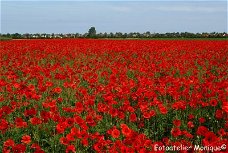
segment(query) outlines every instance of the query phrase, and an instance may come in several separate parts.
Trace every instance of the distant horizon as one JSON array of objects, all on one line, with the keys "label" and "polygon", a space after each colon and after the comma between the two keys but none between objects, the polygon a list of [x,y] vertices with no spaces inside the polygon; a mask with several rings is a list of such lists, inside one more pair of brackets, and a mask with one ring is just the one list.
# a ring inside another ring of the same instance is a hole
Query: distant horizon
[{"label": "distant horizon", "polygon": [[[5,35],[8,34],[16,34],[14,33],[23,34],[83,34],[81,35],[88,33],[88,32],[83,33],[75,32],[63,33],[59,32],[53,33],[40,32],[32,33],[23,33],[16,32],[12,33],[0,33],[1,34]],[[149,31],[150,33],[153,34],[157,34],[155,33],[159,34],[174,33],[189,33],[196,34],[200,33],[198,34],[209,33],[207,34],[214,33],[224,33],[228,34],[228,32],[215,32],[217,31],[209,32],[194,32],[196,33],[192,32],[185,31],[175,32],[159,32],[161,33],[157,32],[153,32],[153,33]],[[138,33],[142,34],[148,32],[148,31],[143,32],[139,33],[141,32],[121,32],[123,34],[128,33],[126,34],[133,33]],[[112,34],[118,33],[120,32],[118,32],[100,32],[96,34],[103,33],[101,34],[108,33],[106,34],[114,33]]]},{"label": "distant horizon", "polygon": [[209,33],[213,32],[220,33],[227,33],[227,1],[199,1],[195,0],[169,1],[116,1],[65,1],[36,1],[32,0],[28,1],[16,0],[13,1],[5,0],[1,2],[1,29],[0,33],[5,34],[9,33],[11,34],[16,33],[23,34],[28,33],[33,34],[38,33],[40,34],[45,33],[49,34],[53,33],[58,34],[76,33],[83,34],[87,33],[89,28],[93,26],[95,27],[98,33],[114,33],[118,32],[125,33],[135,32],[144,33],[148,31],[151,33],[174,33],[178,32],[201,33]]}]

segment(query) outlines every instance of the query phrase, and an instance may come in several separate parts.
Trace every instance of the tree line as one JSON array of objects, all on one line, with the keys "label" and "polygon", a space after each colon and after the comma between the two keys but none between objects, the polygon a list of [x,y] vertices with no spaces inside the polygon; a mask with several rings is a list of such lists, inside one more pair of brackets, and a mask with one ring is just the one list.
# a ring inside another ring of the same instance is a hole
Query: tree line
[{"label": "tree line", "polygon": [[1,37],[16,39],[46,39],[65,38],[146,38],[144,39],[149,38],[228,38],[228,34],[225,32],[221,33],[217,32],[213,32],[209,33],[205,32],[201,33],[181,32],[177,32],[157,33],[152,33],[149,31],[142,33],[136,32],[124,33],[120,32],[112,33],[114,32],[106,33],[108,32],[101,33],[97,33],[95,27],[91,27],[88,31],[88,32],[83,34],[77,33],[69,33],[65,34],[61,33],[50,33],[52,34],[46,33],[33,33],[35,34],[28,33],[22,34],[18,33],[14,33],[10,34],[11,33],[4,34],[0,34]]}]

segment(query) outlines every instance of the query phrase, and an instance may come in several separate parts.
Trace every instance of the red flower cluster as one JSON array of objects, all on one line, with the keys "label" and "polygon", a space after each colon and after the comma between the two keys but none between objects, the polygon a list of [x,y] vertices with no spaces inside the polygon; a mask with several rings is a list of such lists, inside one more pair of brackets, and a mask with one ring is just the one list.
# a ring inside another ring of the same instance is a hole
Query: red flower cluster
[{"label": "red flower cluster", "polygon": [[[227,41],[204,40],[108,40],[74,39],[56,40],[16,40],[0,42],[0,144],[1,152],[5,153],[12,152],[16,153],[31,152],[37,153],[50,152],[105,152],[116,153],[120,152],[133,153],[151,153],[156,152],[156,146],[190,146],[194,145],[216,147],[228,144],[228,84],[227,80],[228,64],[227,56],[228,50]],[[228,152],[225,147],[216,152]]]}]

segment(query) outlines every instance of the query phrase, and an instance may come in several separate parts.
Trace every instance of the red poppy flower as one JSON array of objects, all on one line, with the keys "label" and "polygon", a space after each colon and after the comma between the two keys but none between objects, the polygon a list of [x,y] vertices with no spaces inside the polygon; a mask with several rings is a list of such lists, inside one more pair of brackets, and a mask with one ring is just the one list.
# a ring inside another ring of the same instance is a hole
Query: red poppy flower
[{"label": "red poppy flower", "polygon": [[116,117],[118,114],[118,110],[114,108],[111,108],[109,111],[109,112],[112,117]]},{"label": "red poppy flower", "polygon": [[188,128],[194,128],[194,123],[191,121],[190,120],[187,124]]},{"label": "red poppy flower", "polygon": [[205,118],[201,117],[200,119],[199,117],[199,121],[200,123],[204,123],[206,121]]},{"label": "red poppy flower", "polygon": [[80,125],[84,123],[84,121],[80,116],[76,115],[75,115],[74,119],[75,123],[78,123],[76,124]]},{"label": "red poppy flower", "polygon": [[17,128],[24,128],[28,126],[27,123],[28,122],[26,122],[21,118],[17,117],[15,120],[15,124]]},{"label": "red poppy flower", "polygon": [[89,144],[88,139],[85,138],[81,140],[81,144],[82,143],[84,147],[88,147]]},{"label": "red poppy flower", "polygon": [[130,122],[136,122],[137,121],[137,117],[135,113],[131,113],[133,114],[130,114],[129,118]]},{"label": "red poppy flower", "polygon": [[24,135],[22,138],[21,142],[27,144],[29,144],[31,141],[31,137],[28,135]]},{"label": "red poppy flower", "polygon": [[151,113],[146,111],[147,112],[143,112],[143,117],[146,119],[150,119],[151,117]]},{"label": "red poppy flower", "polygon": [[66,153],[72,153],[70,152],[76,153],[76,149],[74,145],[68,145],[66,149]]},{"label": "red poppy flower", "polygon": [[218,137],[212,132],[207,132],[207,134],[206,132],[204,136],[206,137],[202,140],[204,146],[208,146],[212,144],[213,144],[213,143],[218,141]]},{"label": "red poppy flower", "polygon": [[64,122],[60,123],[59,122],[56,126],[57,133],[64,133],[65,129],[67,128],[67,124]]},{"label": "red poppy flower", "polygon": [[60,87],[57,87],[53,89],[53,92],[59,94],[63,91],[62,90]]},{"label": "red poppy flower", "polygon": [[223,111],[226,111],[224,112],[228,113],[228,102],[224,102],[222,107]]},{"label": "red poppy flower", "polygon": [[70,141],[74,141],[75,139],[74,134],[70,133],[66,135],[66,139],[70,142]]},{"label": "red poppy flower", "polygon": [[69,145],[69,142],[66,137],[62,137],[59,139],[61,144],[65,145]]},{"label": "red poppy flower", "polygon": [[217,111],[216,109],[215,115],[216,119],[222,119],[223,117],[223,111],[219,109]]},{"label": "red poppy flower", "polygon": [[47,86],[45,87],[49,87],[53,86],[53,83],[48,81],[47,81],[45,85]]},{"label": "red poppy flower", "polygon": [[182,133],[180,129],[178,128],[173,128],[171,131],[171,133],[173,137],[177,137],[181,135]]},{"label": "red poppy flower", "polygon": [[24,111],[24,116],[28,117],[29,116],[35,116],[37,112],[35,108],[30,108],[32,109],[28,109]]},{"label": "red poppy flower", "polygon": [[84,107],[82,103],[81,102],[77,102],[76,104],[75,102],[75,111],[79,113],[80,114],[84,109]]},{"label": "red poppy flower", "polygon": [[3,153],[11,153],[12,152],[11,149],[10,149],[3,147],[2,152]]},{"label": "red poppy flower", "polygon": [[31,146],[31,148],[36,149],[41,149],[41,148],[37,143],[33,143]]},{"label": "red poppy flower", "polygon": [[118,113],[118,118],[123,120],[125,117],[125,116],[124,112],[120,111]]},{"label": "red poppy flower", "polygon": [[31,124],[36,125],[43,123],[42,122],[42,120],[41,119],[37,117],[34,117],[30,119]]},{"label": "red poppy flower", "polygon": [[71,133],[73,135],[78,135],[76,134],[80,133],[79,129],[75,127],[71,128],[70,134]]},{"label": "red poppy flower", "polygon": [[103,149],[103,145],[100,143],[96,143],[96,145],[95,143],[93,147],[95,151],[99,152]]},{"label": "red poppy flower", "polygon": [[150,140],[146,140],[144,143],[144,147],[146,148],[150,148],[152,144],[152,141]]},{"label": "red poppy flower", "polygon": [[3,144],[4,147],[13,147],[15,144],[14,140],[12,139],[7,139]]},{"label": "red poppy flower", "polygon": [[191,134],[187,131],[182,131],[182,133],[185,137],[189,138],[193,138],[193,135]]},{"label": "red poppy flower", "polygon": [[12,149],[13,153],[25,153],[26,149],[26,146],[22,144],[17,144],[13,146]]},{"label": "red poppy flower", "polygon": [[218,101],[215,99],[211,100],[210,101],[210,105],[215,107],[216,105],[217,107]]},{"label": "red poppy flower", "polygon": [[67,118],[65,122],[66,122],[67,127],[70,127],[74,125],[74,118]]},{"label": "red poppy flower", "polygon": [[114,138],[118,138],[120,134],[120,131],[118,129],[114,128],[111,133],[112,137]]},{"label": "red poppy flower", "polygon": [[86,117],[86,122],[87,124],[91,124],[94,123],[93,117],[89,115]]},{"label": "red poppy flower", "polygon": [[66,76],[59,73],[56,73],[55,75],[55,79],[63,80],[67,77]]},{"label": "red poppy flower", "polygon": [[226,132],[222,127],[220,130],[219,128],[218,135],[223,136],[227,135],[226,134]]},{"label": "red poppy flower", "polygon": [[189,114],[188,117],[189,121],[190,120],[194,119],[194,115],[193,114]]},{"label": "red poppy flower", "polygon": [[198,134],[196,135],[200,135],[204,136],[208,131],[208,129],[204,126],[199,126],[196,133]]},{"label": "red poppy flower", "polygon": [[132,132],[132,130],[125,124],[121,124],[121,131],[124,136],[129,137],[131,136]]},{"label": "red poppy flower", "polygon": [[48,122],[48,121],[51,117],[51,116],[50,112],[45,111],[41,111],[40,115],[43,122]]},{"label": "red poppy flower", "polygon": [[168,112],[167,108],[163,106],[159,106],[159,109],[162,115],[163,113],[164,115],[168,113]]},{"label": "red poppy flower", "polygon": [[4,132],[8,127],[8,123],[5,119],[1,119],[0,122],[0,131]]},{"label": "red poppy flower", "polygon": [[179,127],[181,124],[181,120],[175,119],[174,121],[173,119],[173,124],[177,127]]}]

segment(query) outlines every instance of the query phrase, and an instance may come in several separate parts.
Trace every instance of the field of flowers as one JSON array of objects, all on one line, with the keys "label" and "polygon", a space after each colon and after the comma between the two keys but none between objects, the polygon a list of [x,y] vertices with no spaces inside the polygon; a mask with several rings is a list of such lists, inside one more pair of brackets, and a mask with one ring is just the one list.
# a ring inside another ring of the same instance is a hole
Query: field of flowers
[{"label": "field of flowers", "polygon": [[91,153],[95,152],[104,153],[120,153],[187,152],[227,152],[228,136],[228,46],[227,41],[221,40],[111,40],[67,39],[59,40],[16,40],[0,42],[0,152],[7,153],[21,153],[25,152],[32,153],[59,153],[66,152]]}]

